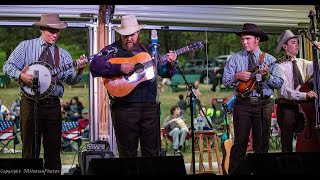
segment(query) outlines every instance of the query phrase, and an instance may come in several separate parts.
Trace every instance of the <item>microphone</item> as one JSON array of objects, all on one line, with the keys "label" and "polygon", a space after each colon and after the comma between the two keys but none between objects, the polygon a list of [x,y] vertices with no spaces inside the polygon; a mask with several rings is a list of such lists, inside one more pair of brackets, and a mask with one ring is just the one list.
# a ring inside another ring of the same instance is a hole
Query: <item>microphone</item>
[{"label": "microphone", "polygon": [[152,30],[151,33],[151,39],[152,53],[152,59],[155,59],[155,56],[157,52],[158,40],[157,32],[156,30]]},{"label": "microphone", "polygon": [[257,73],[256,76],[256,80],[257,82],[261,82],[262,81],[262,77],[260,73]]},{"label": "microphone", "polygon": [[39,85],[39,71],[38,70],[34,70],[33,73],[33,77],[32,84],[34,91],[38,89]]},{"label": "microphone", "polygon": [[96,54],[94,54],[88,57],[88,61],[90,62],[95,58],[99,57],[103,55],[108,55],[112,53],[115,54],[118,50],[119,49],[115,47],[111,47],[109,50],[105,50],[100,52]]}]

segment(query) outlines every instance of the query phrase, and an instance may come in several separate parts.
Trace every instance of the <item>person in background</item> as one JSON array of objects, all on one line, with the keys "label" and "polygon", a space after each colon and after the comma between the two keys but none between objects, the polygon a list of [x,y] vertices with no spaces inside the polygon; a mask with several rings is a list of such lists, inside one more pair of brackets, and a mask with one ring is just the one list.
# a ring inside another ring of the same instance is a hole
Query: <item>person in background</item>
[{"label": "person in background", "polygon": [[[45,173],[52,175],[61,175],[61,157],[60,159],[62,125],[60,99],[64,93],[64,83],[70,85],[74,85],[80,82],[83,71],[88,61],[85,57],[81,56],[76,62],[76,68],[71,68],[63,71],[51,79],[56,82],[51,94],[39,100],[38,107],[37,118],[34,118],[34,100],[23,94],[21,100],[20,118],[21,124],[21,138],[23,143],[22,152],[22,158],[33,158],[40,157],[41,147],[43,143],[43,152]],[[31,63],[40,61],[45,62],[52,68],[66,65],[74,62],[69,52],[55,44],[59,37],[62,29],[65,29],[69,24],[60,20],[59,14],[51,13],[41,15],[40,21],[33,24],[33,26],[39,27],[41,35],[36,38],[22,41],[14,50],[4,64],[3,70],[6,75],[21,83],[26,88],[32,88],[34,75],[27,73]],[[37,119],[38,136],[36,138],[35,123]]]},{"label": "person in background", "polygon": [[[137,157],[138,153],[138,146],[140,141],[141,153],[142,157],[150,157],[159,156],[160,152],[160,125],[159,121],[160,117],[160,106],[158,98],[158,87],[157,78],[156,76],[151,79],[141,82],[133,88],[131,92],[123,97],[109,96],[111,101],[111,114],[117,142],[119,157]],[[120,34],[119,40],[103,48],[100,52],[112,49],[116,49],[117,51],[106,56],[100,56],[92,60],[90,64],[90,70],[93,77],[101,77],[109,79],[114,78],[121,77],[125,75],[131,75],[135,69],[134,64],[135,60],[132,59],[133,56],[152,52],[147,44],[140,42],[140,30],[146,25],[139,25],[135,15],[125,15],[121,17],[121,27],[113,27],[114,30]],[[156,60],[152,69],[157,71],[155,73],[163,78],[171,78],[177,71],[175,63],[177,56],[171,49],[165,56],[164,60],[160,61]],[[109,60],[116,57],[125,59],[128,61],[121,63],[111,63]]]},{"label": "person in background", "polygon": [[10,118],[10,112],[8,108],[4,105],[1,103],[1,98],[0,100],[0,120],[6,120],[6,121],[10,120],[11,116]]},{"label": "person in background", "polygon": [[66,106],[65,110],[67,114],[66,113],[66,118],[70,121],[76,121],[80,119],[81,117],[82,119],[81,112],[83,108],[84,108],[82,104],[79,100],[77,96],[74,96],[70,101],[70,103]]},{"label": "person in background", "polygon": [[[211,117],[206,115],[207,110],[206,107],[203,106],[202,108],[202,112],[200,109],[200,113],[194,120],[194,126],[195,130],[207,130],[211,129],[210,124],[209,126],[209,122],[213,127]],[[208,119],[208,121],[206,120]],[[206,118],[207,116],[207,119]]]},{"label": "person in background", "polygon": [[14,118],[14,122],[18,131],[20,131],[20,108],[21,100],[19,97],[11,106],[10,110],[11,116],[15,117]]},{"label": "person in background", "polygon": [[163,125],[167,134],[173,137],[173,147],[174,153],[180,153],[183,147],[186,137],[188,130],[187,124],[185,120],[181,116],[181,110],[178,105],[175,105],[171,107],[170,111],[171,115],[165,118]]},{"label": "person in background", "polygon": [[[305,126],[305,117],[300,108],[299,104],[303,101],[318,98],[318,95],[312,89],[308,92],[300,92],[299,89],[302,84],[312,76],[313,72],[313,62],[301,58],[297,58],[299,51],[299,36],[293,34],[291,30],[286,30],[278,37],[278,44],[276,50],[277,53],[284,51],[285,55],[278,59],[279,63],[280,71],[282,79],[283,77],[284,82],[281,87],[277,92],[277,97],[275,102],[277,103],[277,120],[281,133],[281,142],[282,152],[293,152],[293,142],[294,134],[296,135],[300,133],[304,130]],[[294,83],[295,75],[302,78],[298,81],[300,82]],[[294,63],[295,61],[299,72],[294,71],[295,67]],[[320,42],[315,42],[319,49],[320,47]],[[313,135],[308,135],[309,140]],[[316,141],[312,143],[317,144]],[[319,146],[317,149],[320,150]],[[315,147],[314,145],[311,146]],[[309,148],[303,147],[309,149]]]},{"label": "person in background", "polygon": [[[253,149],[255,153],[267,153],[269,148],[269,141],[271,121],[271,117],[273,106],[271,99],[275,89],[279,89],[283,82],[281,77],[279,68],[277,64],[272,65],[276,60],[276,58],[269,54],[262,51],[259,46],[260,42],[264,42],[268,40],[268,35],[264,32],[256,24],[246,23],[243,26],[242,31],[236,33],[241,39],[243,50],[239,51],[232,55],[225,65],[223,77],[223,83],[227,88],[232,86],[237,87],[240,85],[246,84],[254,71],[258,71],[261,76],[261,81],[262,91],[257,88],[254,88],[250,91],[246,93],[237,91],[236,87],[234,93],[236,97],[233,108],[234,142],[231,149],[230,158],[229,173],[233,173],[239,165],[241,160],[246,153],[250,132],[252,128],[253,144]],[[263,117],[261,120],[261,110],[263,110]],[[260,96],[261,91],[263,94],[262,100]],[[260,106],[260,102],[262,102],[262,107]]]},{"label": "person in background", "polygon": [[84,109],[83,108],[81,112],[82,114],[82,118],[78,120],[80,132],[82,136],[82,137],[87,138],[89,138],[89,122],[90,124],[89,117],[90,119],[89,115],[89,111],[85,108]]},{"label": "person in background", "polygon": [[188,105],[184,98],[183,94],[179,94],[179,99],[178,103],[177,103],[181,110],[181,115],[184,119],[185,117],[186,110],[188,106]]}]

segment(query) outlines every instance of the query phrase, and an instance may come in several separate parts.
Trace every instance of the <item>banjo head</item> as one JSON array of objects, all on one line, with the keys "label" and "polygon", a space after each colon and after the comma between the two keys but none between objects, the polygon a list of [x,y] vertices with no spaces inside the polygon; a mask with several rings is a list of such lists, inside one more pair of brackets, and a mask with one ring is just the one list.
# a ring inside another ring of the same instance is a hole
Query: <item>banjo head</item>
[{"label": "banjo head", "polygon": [[[50,72],[51,68],[49,64],[41,61],[37,62],[31,63],[29,68],[26,72],[26,74],[34,75],[34,71],[39,71],[39,87],[40,95],[39,99],[42,99],[50,95],[54,89],[55,87],[55,83],[56,82],[52,81],[52,77]],[[32,88],[32,87],[27,86],[23,85],[21,88],[23,94],[29,98],[33,98],[35,94]]]}]

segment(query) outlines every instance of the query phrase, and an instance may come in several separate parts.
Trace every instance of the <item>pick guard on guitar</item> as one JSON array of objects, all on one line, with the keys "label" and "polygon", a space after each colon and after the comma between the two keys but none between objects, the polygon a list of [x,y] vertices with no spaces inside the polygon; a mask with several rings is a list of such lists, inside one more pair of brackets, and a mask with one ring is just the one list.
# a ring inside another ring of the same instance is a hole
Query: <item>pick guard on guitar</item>
[{"label": "pick guard on guitar", "polygon": [[110,94],[117,97],[121,97],[125,96],[131,92],[138,84],[144,81],[152,79],[155,77],[155,69],[154,69],[151,56],[147,53],[145,52],[141,52],[132,57],[128,58],[112,58],[108,61],[113,64],[121,64],[128,63],[134,65],[135,67],[134,73],[129,76],[125,76],[117,77],[109,79],[107,78],[102,78],[104,79],[104,83]]}]

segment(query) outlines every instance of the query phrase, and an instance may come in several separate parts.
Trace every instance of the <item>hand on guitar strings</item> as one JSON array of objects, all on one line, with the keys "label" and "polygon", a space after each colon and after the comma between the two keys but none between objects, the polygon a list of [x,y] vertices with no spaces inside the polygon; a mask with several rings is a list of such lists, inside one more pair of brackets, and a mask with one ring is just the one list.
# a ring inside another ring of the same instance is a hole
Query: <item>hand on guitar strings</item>
[{"label": "hand on guitar strings", "polygon": [[244,71],[240,71],[242,72],[239,72],[235,74],[235,78],[242,81],[248,81],[249,80],[251,76],[251,72]]},{"label": "hand on guitar strings", "polygon": [[76,61],[77,65],[77,70],[79,74],[81,74],[83,70],[86,66],[86,65],[88,62],[88,60],[86,56],[85,55],[81,55],[79,59]]},{"label": "hand on guitar strings", "polygon": [[126,63],[125,63],[121,64],[121,66],[120,71],[125,74],[128,75],[132,74],[134,70],[134,66],[132,64]]},{"label": "hand on guitar strings", "polygon": [[28,86],[31,86],[33,82],[33,75],[29,74],[26,73],[30,66],[25,66],[24,69],[23,69],[21,74],[20,74],[19,78],[23,83],[24,84]]}]

